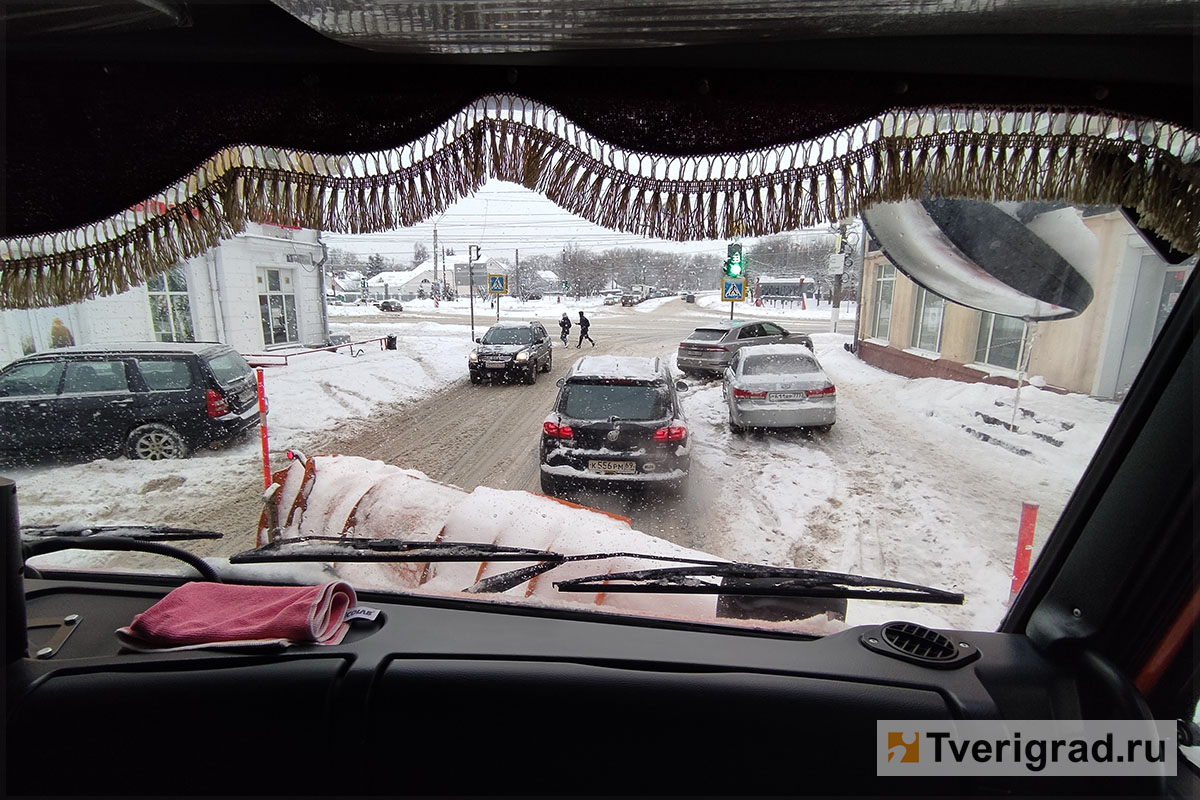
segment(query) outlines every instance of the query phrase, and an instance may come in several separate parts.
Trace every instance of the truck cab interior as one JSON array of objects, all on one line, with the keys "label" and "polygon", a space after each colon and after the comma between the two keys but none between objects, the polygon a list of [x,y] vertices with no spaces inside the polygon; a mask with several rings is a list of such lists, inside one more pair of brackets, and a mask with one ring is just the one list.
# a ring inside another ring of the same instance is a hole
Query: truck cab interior
[{"label": "truck cab interior", "polygon": [[[632,794],[651,795],[1200,796],[1198,769],[1181,755],[1174,774],[1104,777],[892,776],[879,772],[879,720],[1176,720],[1186,743],[1197,706],[1197,440],[1200,298],[1194,279],[1183,287],[1153,347],[1031,572],[997,629],[929,631],[954,654],[941,657],[896,644],[896,628],[868,624],[821,636],[395,593],[359,592],[380,617],[354,626],[341,644],[258,651],[127,652],[112,634],[188,578],[22,567],[18,484],[0,480],[5,545],[6,789],[9,795],[353,795]],[[0,283],[5,308],[44,306],[118,290],[169,266],[167,240],[204,245],[250,221],[318,222],[337,191],[356,212],[342,230],[378,230],[426,218],[491,177],[526,184],[566,207],[614,209],[624,164],[592,164],[604,181],[570,183],[568,171],[543,168],[586,135],[629,151],[680,159],[802,145],[900,110],[961,109],[1128,121],[1130,128],[1196,137],[1196,4],[1164,1],[1026,0],[941,4],[889,1],[815,3],[467,2],[142,2],[5,4],[5,181]],[[1072,128],[1027,132],[1030,147],[1060,154],[1074,172],[1053,194],[1044,182],[960,180],[958,198],[1121,205],[1164,259],[1184,260],[1200,247],[1200,152],[1148,133],[1123,153],[1068,143]],[[466,109],[492,127],[438,164],[441,188],[404,208],[370,200],[370,178],[385,167],[321,177],[269,153],[362,154],[399,148],[435,133]],[[932,178],[914,151],[897,152],[877,194],[835,190],[814,172],[812,203],[778,190],[747,234],[766,234],[863,212],[878,202],[919,196]],[[607,221],[677,238],[722,238],[730,229],[673,205],[636,207]],[[97,223],[166,191],[178,192],[174,211],[105,242]],[[940,147],[972,147],[981,166],[1003,147],[1001,129],[943,134]],[[560,114],[559,129],[506,134],[500,106]],[[491,153],[489,165],[470,172],[463,152]],[[92,623],[70,632],[62,621],[79,613]],[[747,176],[710,174],[713,185]]]}]

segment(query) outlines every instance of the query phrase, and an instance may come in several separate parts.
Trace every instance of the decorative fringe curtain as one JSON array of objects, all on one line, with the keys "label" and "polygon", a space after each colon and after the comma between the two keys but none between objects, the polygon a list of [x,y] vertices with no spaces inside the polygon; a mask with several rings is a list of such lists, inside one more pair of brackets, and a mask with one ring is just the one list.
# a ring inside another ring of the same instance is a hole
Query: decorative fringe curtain
[{"label": "decorative fringe curtain", "polygon": [[0,308],[57,305],[124,291],[243,230],[248,222],[281,224],[341,233],[367,233],[407,227],[438,214],[491,179],[514,182],[538,192],[569,212],[616,231],[678,241],[760,236],[831,223],[856,215],[873,204],[933,195],[996,201],[1060,201],[1083,205],[1119,205],[1136,209],[1144,225],[1184,252],[1200,250],[1198,134],[1171,124],[1081,111],[998,108],[900,108],[818,138],[752,151],[687,157],[629,151],[597,139],[549,106],[515,95],[482,96],[424,138],[380,152],[336,155],[251,145],[225,147],[176,184],[120,214],[73,229],[0,241]]}]

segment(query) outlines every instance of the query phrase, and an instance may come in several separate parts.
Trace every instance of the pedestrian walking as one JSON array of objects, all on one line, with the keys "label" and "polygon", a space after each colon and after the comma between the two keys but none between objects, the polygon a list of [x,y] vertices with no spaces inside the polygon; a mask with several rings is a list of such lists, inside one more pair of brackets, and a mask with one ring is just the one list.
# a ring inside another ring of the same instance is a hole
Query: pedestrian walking
[{"label": "pedestrian walking", "polygon": [[566,312],[564,312],[559,322],[561,334],[560,337],[564,347],[569,346],[568,342],[570,331],[572,324]]},{"label": "pedestrian walking", "polygon": [[580,310],[578,325],[579,325],[580,335],[577,347],[578,350],[585,339],[592,343],[593,348],[596,344],[589,335],[590,321],[585,317],[584,313]]}]

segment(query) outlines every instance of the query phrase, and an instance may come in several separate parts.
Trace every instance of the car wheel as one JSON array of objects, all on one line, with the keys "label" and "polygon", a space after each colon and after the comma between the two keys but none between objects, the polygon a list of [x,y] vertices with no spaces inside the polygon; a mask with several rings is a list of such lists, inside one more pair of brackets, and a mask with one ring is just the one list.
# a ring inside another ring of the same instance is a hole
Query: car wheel
[{"label": "car wheel", "polygon": [[832,424],[828,424],[826,425],[818,426],[816,430],[821,433],[824,434],[828,433],[832,428]]},{"label": "car wheel", "polygon": [[187,443],[179,433],[169,426],[157,423],[152,423],[138,427],[130,433],[126,445],[126,454],[131,459],[158,460],[184,458],[188,453]]},{"label": "car wheel", "polygon": [[529,367],[525,377],[525,383],[532,385],[536,383],[539,370],[539,366],[535,363]]},{"label": "car wheel", "polygon": [[471,373],[470,378],[472,383],[477,385],[482,383],[482,378],[479,374],[475,373]]},{"label": "car wheel", "polygon": [[735,422],[731,416],[729,419],[729,428],[732,433],[737,435],[741,435],[746,431],[745,427],[740,425]]},{"label": "car wheel", "polygon": [[540,474],[540,484],[542,493],[547,495],[556,496],[559,490],[559,486],[555,477],[548,474],[543,471]]},{"label": "car wheel", "polygon": [[549,373],[552,369],[552,362],[553,358],[552,351],[548,352],[543,371]]}]

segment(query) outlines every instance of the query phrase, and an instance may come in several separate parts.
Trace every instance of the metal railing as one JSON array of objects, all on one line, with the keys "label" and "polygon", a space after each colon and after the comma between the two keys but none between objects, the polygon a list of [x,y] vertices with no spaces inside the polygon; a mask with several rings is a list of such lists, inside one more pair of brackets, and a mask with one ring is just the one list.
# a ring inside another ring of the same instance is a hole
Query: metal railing
[{"label": "metal railing", "polygon": [[352,358],[363,354],[361,346],[377,342],[380,350],[395,349],[394,345],[388,349],[388,340],[395,340],[394,334],[362,340],[334,343],[327,346],[284,353],[242,353],[243,358],[253,367],[287,366],[291,358],[321,352],[335,352],[347,347]]}]

